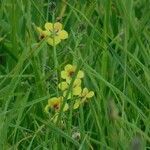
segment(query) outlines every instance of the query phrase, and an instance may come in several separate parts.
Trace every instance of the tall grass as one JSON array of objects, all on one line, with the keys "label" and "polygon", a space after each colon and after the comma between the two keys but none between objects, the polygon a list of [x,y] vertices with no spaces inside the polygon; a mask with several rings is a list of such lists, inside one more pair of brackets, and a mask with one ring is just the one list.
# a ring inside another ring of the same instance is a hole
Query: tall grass
[{"label": "tall grass", "polygon": [[[1,0],[0,3],[0,149],[5,150],[10,150],[17,149],[22,150],[37,149],[42,150],[50,149],[54,150],[73,149],[86,150],[90,149],[99,150],[108,149],[112,150],[143,149],[150,149],[150,52],[150,14],[149,10],[150,0],[81,0],[63,1],[59,0],[55,1],[56,6],[49,0]],[[65,113],[64,125],[63,127],[50,121],[48,115],[43,111],[48,99],[57,93],[57,80],[60,81],[60,72],[67,63],[73,63],[79,66],[85,73],[84,83],[87,87],[95,92],[95,95],[90,102],[82,106],[77,110],[70,110]],[[44,41],[39,41],[38,35],[35,29],[35,25],[43,27],[46,21],[53,22],[52,11],[55,11],[54,20],[59,21],[63,24],[65,29],[69,34],[69,38],[61,43],[54,49]],[[78,133],[82,136],[77,139],[72,136]],[[59,74],[56,80],[56,70]]]}]

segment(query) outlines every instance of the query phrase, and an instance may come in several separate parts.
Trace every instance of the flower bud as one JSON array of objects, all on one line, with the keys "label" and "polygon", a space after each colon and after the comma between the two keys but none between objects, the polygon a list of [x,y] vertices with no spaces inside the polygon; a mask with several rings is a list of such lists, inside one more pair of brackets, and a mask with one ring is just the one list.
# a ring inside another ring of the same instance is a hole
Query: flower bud
[{"label": "flower bud", "polygon": [[49,11],[51,12],[55,12],[56,10],[56,3],[53,1],[49,3]]}]

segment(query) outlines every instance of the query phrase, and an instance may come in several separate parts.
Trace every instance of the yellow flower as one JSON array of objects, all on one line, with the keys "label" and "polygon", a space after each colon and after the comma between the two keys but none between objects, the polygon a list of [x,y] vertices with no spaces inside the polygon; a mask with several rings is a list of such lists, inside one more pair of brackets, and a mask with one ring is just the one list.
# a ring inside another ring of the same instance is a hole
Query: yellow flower
[{"label": "yellow flower", "polygon": [[54,23],[54,24],[47,22],[46,24],[45,22],[45,27],[46,31],[48,31],[50,36],[49,37],[47,40],[48,44],[52,46],[54,46],[60,43],[62,39],[63,40],[68,38],[68,33],[64,30],[62,28],[62,24],[58,22]]},{"label": "yellow flower", "polygon": [[94,92],[92,91],[90,91],[86,88],[84,88],[80,96],[82,100],[82,102],[84,102],[89,99],[93,97],[94,96]]},{"label": "yellow flower", "polygon": [[[63,102],[63,97],[54,97],[50,99],[49,98],[48,103],[45,108],[45,112],[48,113],[50,108],[51,109],[52,109],[56,111],[59,111],[61,106]],[[66,103],[63,109],[63,111],[67,111],[69,107],[67,103]]]},{"label": "yellow flower", "polygon": [[58,84],[58,88],[63,91],[67,90],[69,86],[69,84],[68,83],[63,81],[64,82],[62,82]]},{"label": "yellow flower", "polygon": [[94,96],[94,92],[92,91],[90,91],[86,88],[85,87],[82,91],[82,93],[80,95],[81,98],[76,100],[73,107],[75,109],[79,108],[80,105],[85,102],[89,99]]},{"label": "yellow flower", "polygon": [[[67,82],[71,82],[70,81],[74,75],[76,70],[76,66],[70,65],[72,64],[67,64],[64,69],[65,70],[61,71],[61,77],[62,79],[66,79]],[[80,70],[79,70],[76,77],[78,79],[80,79],[84,77],[84,72]]]},{"label": "yellow flower", "polygon": [[[72,98],[71,97],[71,95],[79,96],[80,95],[82,90],[81,87],[81,79],[75,79],[75,81],[73,83],[72,88],[68,96],[68,99]],[[64,92],[63,94],[65,97],[69,88],[69,84],[71,84],[66,82],[62,81],[64,82],[59,83],[58,88]]]}]

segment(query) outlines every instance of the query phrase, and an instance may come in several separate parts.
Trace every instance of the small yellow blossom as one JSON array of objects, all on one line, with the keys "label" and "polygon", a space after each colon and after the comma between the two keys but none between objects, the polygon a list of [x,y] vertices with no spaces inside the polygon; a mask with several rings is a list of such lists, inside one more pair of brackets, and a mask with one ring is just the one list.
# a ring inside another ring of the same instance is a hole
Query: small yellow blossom
[{"label": "small yellow blossom", "polygon": [[48,44],[52,46],[59,44],[61,41],[62,40],[69,38],[68,37],[68,33],[64,30],[62,28],[62,24],[58,22],[54,23],[54,24],[47,22],[46,24],[45,22],[45,27],[46,31],[48,31],[50,35],[48,39],[47,40]]},{"label": "small yellow blossom", "polygon": [[[72,64],[67,64],[64,69],[65,70],[61,71],[61,77],[62,79],[66,79],[67,82],[71,82],[70,81],[74,75],[76,70],[76,66],[70,65]],[[78,79],[80,79],[84,77],[84,72],[80,70],[79,70],[76,77]]]},{"label": "small yellow blossom", "polygon": [[92,91],[90,91],[86,88],[85,87],[82,91],[82,93],[80,95],[80,99],[77,99],[74,104],[73,108],[75,109],[79,108],[80,105],[85,102],[89,99],[93,97],[94,96],[94,92]]},{"label": "small yellow blossom", "polygon": [[84,88],[80,96],[82,100],[82,102],[86,101],[88,99],[92,98],[94,96],[94,92],[92,91],[90,91],[86,88]]},{"label": "small yellow blossom", "polygon": [[[61,106],[63,102],[63,97],[54,97],[50,99],[49,98],[48,103],[45,108],[45,112],[47,112],[48,113],[50,108],[51,109],[52,109],[56,111],[59,111]],[[67,103],[66,103],[63,109],[63,111],[67,111],[69,107]]]},{"label": "small yellow blossom", "polygon": [[58,88],[62,91],[64,91],[68,89],[69,85],[67,82],[64,81],[58,84]]},{"label": "small yellow blossom", "polygon": [[[69,94],[68,99],[72,98],[71,97],[71,95],[79,96],[80,95],[82,90],[81,85],[81,79],[75,79],[75,81],[73,83],[72,88]],[[65,97],[69,88],[69,85],[70,83],[65,82],[61,82],[60,84],[59,82],[58,88],[64,92],[63,96],[64,95]]]},{"label": "small yellow blossom", "polygon": [[46,37],[48,37],[47,39],[47,43],[52,46],[54,46],[60,43],[62,39],[63,40],[68,38],[68,33],[64,30],[62,28],[62,24],[58,22],[54,23],[55,24],[48,22],[46,22],[44,28],[45,26],[45,30],[43,30],[39,27],[36,28],[37,30],[40,34],[40,39],[42,39]]}]

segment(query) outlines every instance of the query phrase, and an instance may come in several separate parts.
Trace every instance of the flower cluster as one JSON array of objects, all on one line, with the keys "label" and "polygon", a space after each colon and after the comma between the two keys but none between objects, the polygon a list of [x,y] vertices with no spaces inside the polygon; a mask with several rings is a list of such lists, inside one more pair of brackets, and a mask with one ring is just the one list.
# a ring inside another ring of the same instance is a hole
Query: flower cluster
[{"label": "flower cluster", "polygon": [[56,111],[54,112],[59,112],[61,106],[65,106],[63,107],[63,111],[67,111],[70,107],[69,105],[71,100],[72,102],[73,100],[73,109],[75,109],[79,108],[80,105],[86,102],[95,95],[93,91],[89,91],[88,88],[82,88],[82,80],[84,76],[84,72],[81,70],[77,71],[77,67],[73,65],[69,64],[67,64],[64,69],[65,70],[61,71],[61,77],[63,81],[58,84],[58,88],[60,89],[61,93],[59,97],[54,97],[49,99],[48,102],[48,103],[45,108],[45,112],[47,112],[48,113],[50,109]]},{"label": "flower cluster", "polygon": [[40,39],[46,38],[47,43],[52,46],[54,46],[60,43],[62,39],[63,40],[68,38],[68,33],[64,30],[63,29],[62,24],[58,22],[54,23],[46,22],[44,28],[45,28],[44,30],[39,27],[37,27],[37,31],[38,31],[40,35]]}]

